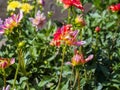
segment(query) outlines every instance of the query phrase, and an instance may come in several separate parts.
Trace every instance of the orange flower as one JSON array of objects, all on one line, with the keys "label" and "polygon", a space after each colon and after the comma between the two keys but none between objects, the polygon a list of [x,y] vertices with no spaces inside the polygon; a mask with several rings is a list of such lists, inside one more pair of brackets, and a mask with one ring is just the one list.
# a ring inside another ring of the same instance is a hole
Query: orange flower
[{"label": "orange flower", "polygon": [[60,1],[64,3],[64,7],[67,8],[71,6],[74,6],[82,10],[83,12],[84,10],[84,9],[80,1],[81,0],[62,0]]},{"label": "orange flower", "polygon": [[72,26],[73,25],[65,25],[60,28],[58,28],[54,35],[54,37],[50,44],[51,45],[60,46],[61,42],[61,41],[64,37],[70,30]]},{"label": "orange flower", "polygon": [[77,38],[78,32],[77,30],[73,31],[72,29],[72,25],[68,24],[69,25],[65,25],[60,28],[58,28],[54,35],[54,37],[52,41],[51,40],[50,45],[59,46],[62,44],[73,45],[79,46],[85,44],[85,41],[77,41],[76,36]]}]

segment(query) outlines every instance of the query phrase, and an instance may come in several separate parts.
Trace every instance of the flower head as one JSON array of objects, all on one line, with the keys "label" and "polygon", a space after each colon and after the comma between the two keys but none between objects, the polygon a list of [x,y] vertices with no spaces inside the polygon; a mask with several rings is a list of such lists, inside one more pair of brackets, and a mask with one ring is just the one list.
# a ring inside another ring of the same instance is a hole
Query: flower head
[{"label": "flower head", "polygon": [[12,59],[6,58],[0,58],[0,69],[4,69],[15,63],[15,59],[13,57]]},{"label": "flower head", "polygon": [[20,22],[23,17],[23,14],[21,10],[20,13],[18,15],[14,14],[10,17],[5,20],[3,26],[1,27],[5,30],[10,30],[11,33],[13,28],[18,26]]},{"label": "flower head", "polygon": [[77,51],[75,51],[75,55],[72,57],[71,64],[74,66],[80,65],[84,64],[93,59],[93,55],[91,55],[93,54],[89,55],[85,60],[83,54],[79,54],[79,52]]},{"label": "flower head", "polygon": [[27,13],[31,12],[29,11],[33,9],[33,5],[32,7],[31,5],[27,3],[23,3],[21,6],[21,10],[26,13]]},{"label": "flower head", "polygon": [[20,8],[21,4],[21,3],[17,1],[13,1],[9,3],[7,7],[7,10],[10,11],[10,10],[15,11],[16,8]]},{"label": "flower head", "polygon": [[65,25],[60,28],[58,28],[54,35],[54,37],[50,44],[51,45],[60,46],[61,44],[74,45],[80,46],[81,45],[85,44],[85,42],[83,41],[77,41],[76,36],[77,38],[78,32],[77,30],[73,31],[72,29],[72,25],[68,24],[69,25]]},{"label": "flower head", "polygon": [[80,1],[81,0],[62,0],[60,1],[64,3],[64,7],[67,8],[71,6],[74,6],[82,10],[83,12],[84,10],[84,9]]},{"label": "flower head", "polygon": [[34,26],[38,29],[40,29],[44,26],[46,18],[44,14],[39,11],[38,11],[36,15],[35,14],[35,18],[29,18],[33,25]]},{"label": "flower head", "polygon": [[112,5],[108,7],[110,11],[111,10],[113,12],[115,12],[120,11],[120,3],[119,3],[115,5]]},{"label": "flower head", "polygon": [[75,23],[80,26],[85,26],[86,25],[85,21],[81,15],[77,16],[75,19]]},{"label": "flower head", "polygon": [[98,25],[95,29],[96,32],[99,32],[101,30],[99,26]]}]

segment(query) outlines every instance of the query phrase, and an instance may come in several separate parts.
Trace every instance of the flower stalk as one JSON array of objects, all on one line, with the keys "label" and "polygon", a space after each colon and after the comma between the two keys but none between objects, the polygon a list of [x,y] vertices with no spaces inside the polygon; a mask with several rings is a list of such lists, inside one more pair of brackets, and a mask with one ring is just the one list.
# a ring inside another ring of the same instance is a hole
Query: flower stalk
[{"label": "flower stalk", "polygon": [[18,73],[20,66],[20,61],[21,59],[19,55],[18,56],[18,63],[17,68],[15,73],[13,85],[13,89],[15,89],[16,81]]},{"label": "flower stalk", "polygon": [[76,68],[76,71],[74,83],[72,87],[73,89],[71,90],[75,90],[75,87],[78,80],[78,90],[80,90],[80,79],[79,70],[80,69]]},{"label": "flower stalk", "polygon": [[61,69],[59,80],[57,87],[57,89],[55,90],[60,90],[60,86],[62,78],[63,68],[65,55],[66,49],[66,44],[63,48],[62,52],[63,52],[62,56]]}]

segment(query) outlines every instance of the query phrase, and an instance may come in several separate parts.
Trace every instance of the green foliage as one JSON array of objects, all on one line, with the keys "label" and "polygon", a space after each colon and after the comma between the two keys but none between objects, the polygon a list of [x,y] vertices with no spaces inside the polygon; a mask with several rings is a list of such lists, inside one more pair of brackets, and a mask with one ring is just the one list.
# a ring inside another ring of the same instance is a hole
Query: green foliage
[{"label": "green foliage", "polygon": [[[24,14],[24,16],[22,20],[18,26],[14,28],[12,33],[8,34],[4,34],[3,37],[6,41],[6,44],[1,47],[0,52],[0,56],[4,58],[10,58],[14,57],[16,59],[14,64],[9,67],[5,69],[7,78],[6,82],[12,86],[14,82],[14,78],[17,67],[20,64],[18,71],[17,76],[15,83],[16,90],[53,90],[57,87],[59,80],[59,76],[62,75],[61,83],[60,88],[62,90],[71,90],[71,88],[77,89],[78,85],[83,90],[120,90],[120,71],[119,73],[120,67],[120,16],[119,12],[112,12],[107,8],[112,4],[117,4],[119,0],[84,0],[81,2],[85,4],[88,3],[92,3],[92,7],[91,7],[89,12],[83,13],[75,7],[70,7],[68,11],[69,12],[63,22],[57,21],[58,20],[53,21],[49,15],[47,18],[45,26],[40,30],[36,31],[36,27],[32,25],[32,24],[28,18],[33,17],[36,12],[35,10],[32,10],[31,13]],[[77,39],[86,41],[85,45],[79,47],[71,46],[67,46],[63,56],[63,47],[64,49],[65,45],[59,47],[51,46],[50,43],[53,39],[53,35],[59,26],[60,27],[64,24],[73,24],[73,30],[78,30],[79,32]],[[74,49],[77,49],[83,53],[85,59],[90,53],[94,54],[94,58],[89,62],[74,68],[72,65],[67,65],[66,62],[71,62],[71,59],[74,54]],[[82,27],[76,25],[75,21],[76,15],[83,15],[86,25]],[[2,69],[0,69],[0,88],[2,88],[4,83]],[[31,4],[36,8],[33,9],[40,9],[43,13],[44,9],[35,5],[38,2],[32,2],[31,0]],[[61,74],[61,62],[64,55],[63,70]],[[77,84],[75,81],[77,69],[79,69]],[[98,25],[100,27],[100,31],[96,33],[95,29]],[[64,6],[60,3],[56,4],[60,6]],[[10,12],[7,13],[10,15]],[[74,85],[75,83],[75,87],[73,87]]]}]

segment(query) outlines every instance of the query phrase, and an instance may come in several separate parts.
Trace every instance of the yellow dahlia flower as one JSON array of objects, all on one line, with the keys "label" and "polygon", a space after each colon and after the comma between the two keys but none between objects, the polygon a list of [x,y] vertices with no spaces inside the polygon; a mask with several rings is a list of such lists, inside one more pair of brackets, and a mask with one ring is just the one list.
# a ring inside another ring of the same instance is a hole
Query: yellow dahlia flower
[{"label": "yellow dahlia flower", "polygon": [[13,1],[9,3],[7,9],[7,11],[11,11],[9,10],[15,11],[16,8],[20,8],[21,4],[21,3],[17,1]]},{"label": "yellow dahlia flower", "polygon": [[32,7],[31,5],[27,3],[23,3],[21,6],[21,10],[26,13],[27,13],[31,12],[29,11],[33,9],[33,5]]}]

